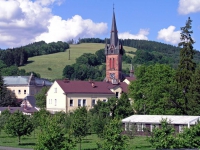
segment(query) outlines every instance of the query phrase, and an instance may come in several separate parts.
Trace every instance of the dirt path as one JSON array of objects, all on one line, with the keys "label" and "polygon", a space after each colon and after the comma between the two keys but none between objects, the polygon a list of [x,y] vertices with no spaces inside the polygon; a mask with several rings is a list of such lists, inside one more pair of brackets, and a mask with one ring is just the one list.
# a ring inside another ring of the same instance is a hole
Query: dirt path
[{"label": "dirt path", "polygon": [[0,150],[32,150],[34,149],[30,149],[18,148],[6,147],[0,146]]}]

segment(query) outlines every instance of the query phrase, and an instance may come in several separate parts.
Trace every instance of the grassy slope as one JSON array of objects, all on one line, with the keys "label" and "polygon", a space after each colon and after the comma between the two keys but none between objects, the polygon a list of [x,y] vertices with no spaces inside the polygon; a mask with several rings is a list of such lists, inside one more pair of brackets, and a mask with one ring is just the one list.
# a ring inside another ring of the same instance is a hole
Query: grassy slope
[{"label": "grassy slope", "polygon": [[[69,51],[56,53],[54,54],[44,55],[40,56],[32,57],[28,59],[29,63],[24,66],[19,67],[19,69],[24,69],[28,72],[34,71],[35,72],[40,74],[42,78],[53,79],[57,79],[62,78],[62,72],[65,66],[68,65],[75,63],[76,58],[80,57],[83,53],[95,53],[97,50],[104,49],[105,44],[95,43],[82,43],[84,44],[74,45],[70,45],[70,61],[69,58]],[[124,49],[127,51],[136,51],[136,49],[130,47],[124,46]],[[50,68],[53,70],[48,70],[48,68]]]}]

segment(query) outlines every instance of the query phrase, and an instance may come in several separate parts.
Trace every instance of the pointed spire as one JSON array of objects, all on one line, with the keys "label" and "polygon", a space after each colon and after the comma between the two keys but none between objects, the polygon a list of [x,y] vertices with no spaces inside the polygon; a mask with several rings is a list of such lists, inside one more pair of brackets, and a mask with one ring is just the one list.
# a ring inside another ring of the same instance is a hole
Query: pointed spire
[{"label": "pointed spire", "polygon": [[113,14],[112,23],[111,30],[110,41],[110,45],[114,45],[112,46],[116,47],[118,43],[118,33],[116,23],[115,14],[114,9],[114,5],[113,8]]}]

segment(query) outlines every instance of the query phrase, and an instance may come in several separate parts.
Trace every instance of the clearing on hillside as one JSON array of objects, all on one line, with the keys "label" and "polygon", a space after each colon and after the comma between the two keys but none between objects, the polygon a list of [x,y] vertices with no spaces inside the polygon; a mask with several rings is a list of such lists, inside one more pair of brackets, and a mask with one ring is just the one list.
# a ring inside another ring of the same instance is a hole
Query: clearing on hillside
[{"label": "clearing on hillside", "polygon": [[[104,49],[105,45],[106,44],[96,43],[81,43],[83,44],[71,45],[70,44],[70,49],[68,49],[64,52],[62,52],[51,54],[39,56],[31,57],[28,60],[29,63],[24,66],[19,67],[19,69],[25,69],[27,73],[28,72],[32,72],[32,71],[40,74],[42,78],[53,79],[61,79],[62,77],[62,72],[65,66],[68,65],[75,63],[76,59],[76,58],[80,57],[83,53],[94,53],[99,50],[102,49]],[[124,45],[124,49],[127,51],[137,51],[135,50],[137,49],[125,46]],[[70,52],[70,59],[69,56],[69,50]]]}]

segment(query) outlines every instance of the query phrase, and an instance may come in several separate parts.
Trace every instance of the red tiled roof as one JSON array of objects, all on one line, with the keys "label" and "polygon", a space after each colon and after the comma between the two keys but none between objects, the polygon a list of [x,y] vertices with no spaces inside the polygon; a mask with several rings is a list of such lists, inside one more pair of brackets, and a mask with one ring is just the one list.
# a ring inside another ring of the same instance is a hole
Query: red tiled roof
[{"label": "red tiled roof", "polygon": [[[122,87],[123,91],[125,92],[127,91],[127,87],[128,85],[125,83],[122,83],[122,82],[118,85],[114,85],[110,83],[106,82],[94,81],[95,82],[83,81],[70,81],[60,80],[56,80],[57,84],[58,83],[65,93],[82,93],[87,94],[87,93],[104,94],[114,94],[110,89],[116,86],[118,86]],[[94,83],[94,87],[93,88],[92,83]],[[125,87],[125,84],[127,85]]]}]

